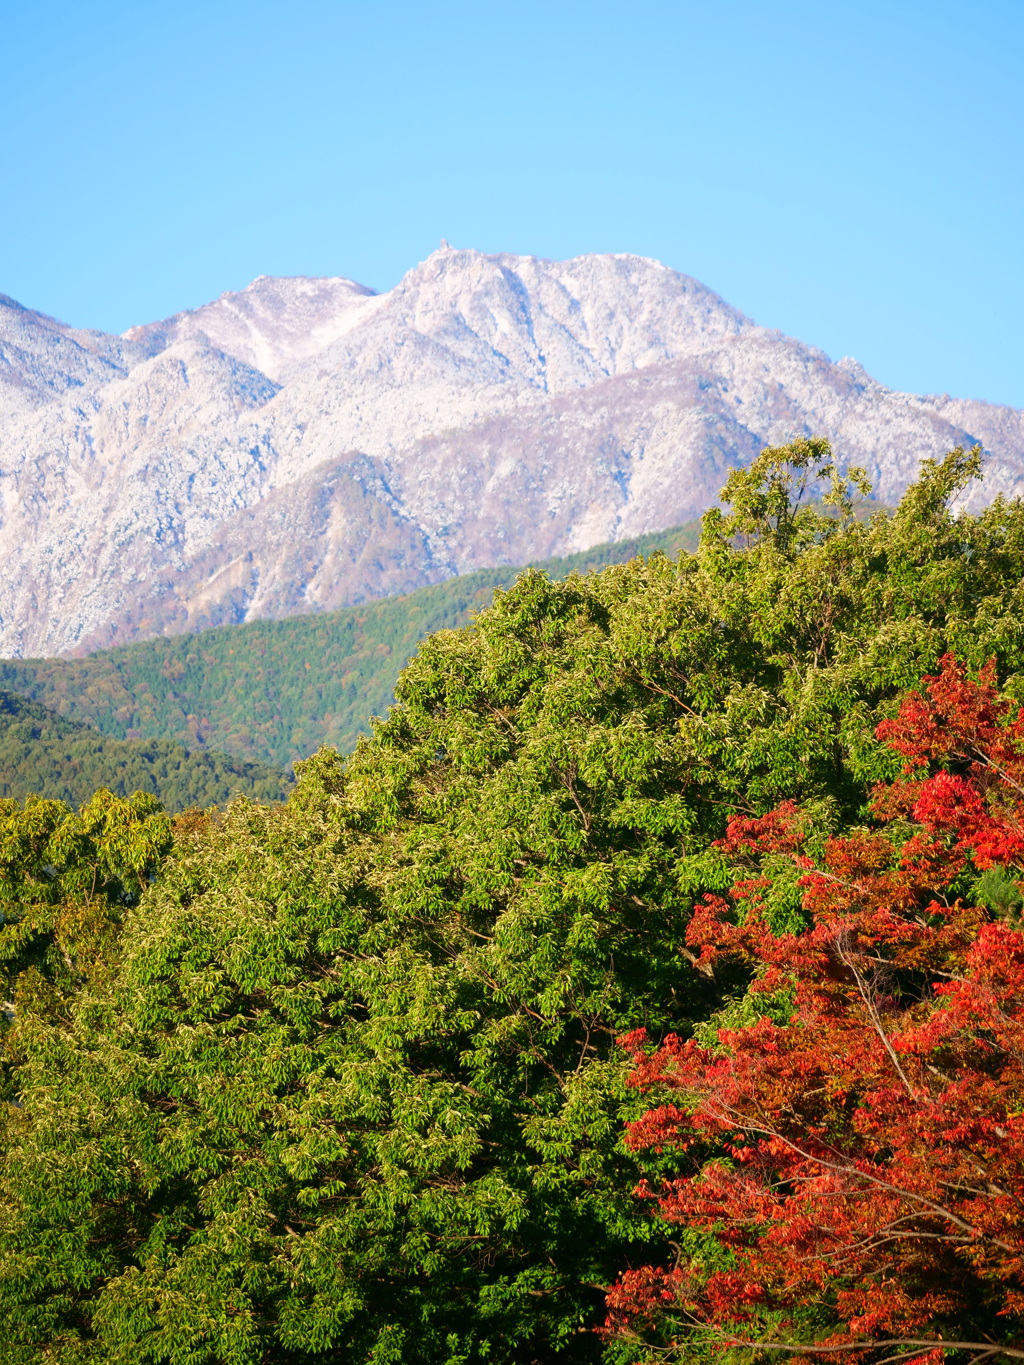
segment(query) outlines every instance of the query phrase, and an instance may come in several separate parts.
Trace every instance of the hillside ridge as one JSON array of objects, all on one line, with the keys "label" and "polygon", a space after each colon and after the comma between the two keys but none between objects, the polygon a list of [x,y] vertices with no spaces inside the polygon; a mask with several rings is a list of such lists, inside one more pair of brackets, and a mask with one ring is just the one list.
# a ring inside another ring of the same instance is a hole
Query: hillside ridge
[{"label": "hillside ridge", "polygon": [[167,737],[117,739],[81,721],[70,719],[15,691],[0,690],[0,797],[22,800],[30,795],[80,806],[102,787],[123,798],[141,790],[156,796],[171,813],[195,806],[223,805],[238,793],[266,801],[283,801],[291,786],[285,773],[263,764],[240,761],[214,751],[191,752]]},{"label": "hillside ridge", "polygon": [[[201,633],[134,643],[79,659],[58,658],[0,662],[0,685],[119,740],[165,739],[175,741],[189,751],[213,749],[242,761],[283,768],[328,743],[347,753],[368,729],[370,717],[388,711],[399,671],[429,633],[466,624],[475,612],[489,605],[496,588],[510,588],[524,569],[518,567],[486,569],[411,593],[333,612],[216,628]],[[693,524],[629,541],[603,545],[567,558],[544,561],[533,566],[556,580],[655,552],[673,555],[695,548],[699,528]]]}]

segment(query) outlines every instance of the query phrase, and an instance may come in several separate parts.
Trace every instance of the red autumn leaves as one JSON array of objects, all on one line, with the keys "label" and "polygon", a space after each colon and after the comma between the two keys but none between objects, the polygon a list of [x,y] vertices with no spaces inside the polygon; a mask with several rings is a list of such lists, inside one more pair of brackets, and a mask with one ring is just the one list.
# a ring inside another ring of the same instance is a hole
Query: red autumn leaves
[{"label": "red autumn leaves", "polygon": [[[990,669],[976,683],[947,655],[937,676],[877,733],[906,759],[903,778],[874,792],[875,828],[821,840],[800,810],[788,803],[759,820],[733,820],[720,847],[739,872],[729,897],[707,897],[692,919],[688,945],[708,968],[738,957],[749,966],[767,1018],[719,1032],[714,1047],[670,1038],[652,1053],[635,1034],[636,1083],[663,1099],[629,1130],[630,1145],[676,1155],[679,1174],[656,1189],[643,1188],[680,1237],[676,1265],[626,1272],[610,1291],[608,1333],[656,1350],[691,1358],[742,1350],[744,1359],[864,1361],[1024,1358],[1024,941],[1014,907],[1024,864],[1024,713],[998,693]],[[770,892],[782,859],[797,871],[807,927],[774,933]],[[979,872],[988,877],[986,898],[1000,913],[976,904]]]}]

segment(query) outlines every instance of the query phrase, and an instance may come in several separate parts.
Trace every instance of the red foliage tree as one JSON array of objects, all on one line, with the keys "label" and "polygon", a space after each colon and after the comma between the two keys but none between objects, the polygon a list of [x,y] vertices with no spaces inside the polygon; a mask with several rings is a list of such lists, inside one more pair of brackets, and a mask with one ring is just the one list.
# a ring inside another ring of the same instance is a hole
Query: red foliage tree
[{"label": "red foliage tree", "polygon": [[[663,1352],[692,1359],[740,1350],[740,1359],[863,1361],[1024,1358],[1024,939],[1012,908],[1024,862],[1024,712],[999,695],[991,668],[973,682],[950,656],[878,734],[907,760],[902,779],[873,793],[877,826],[818,843],[798,809],[787,804],[762,819],[732,821],[721,846],[743,871],[728,898],[707,897],[690,925],[690,947],[707,967],[738,954],[753,967],[752,994],[788,1007],[748,1026],[719,1030],[717,1047],[669,1038],[653,1052],[639,1033],[622,1041],[635,1050],[635,1084],[661,1092],[665,1101],[629,1128],[629,1143],[678,1156],[684,1172],[656,1189],[641,1189],[681,1231],[676,1265],[626,1272],[609,1292],[608,1334],[637,1344],[636,1360]],[[768,924],[764,859],[795,861],[808,925],[800,932],[774,934]],[[974,905],[980,871],[986,898],[1003,913]]]}]

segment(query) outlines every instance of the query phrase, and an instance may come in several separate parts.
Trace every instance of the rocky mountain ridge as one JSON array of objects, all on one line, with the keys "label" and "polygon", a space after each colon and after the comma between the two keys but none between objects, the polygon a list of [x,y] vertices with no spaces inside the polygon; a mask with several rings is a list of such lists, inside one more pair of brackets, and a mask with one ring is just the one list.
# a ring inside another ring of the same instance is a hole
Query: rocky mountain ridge
[{"label": "rocky mountain ridge", "polygon": [[881,500],[897,498],[923,458],[978,439],[989,452],[980,501],[1024,484],[1024,413],[979,402],[896,393],[877,383],[854,361],[831,362],[821,351],[756,325],[701,284],[654,261],[632,256],[586,256],[563,262],[453,250],[445,245],[382,295],[348,280],[260,279],[199,309],[113,337],[64,326],[0,297],[0,655],[56,654],[236,621],[328,609],[414,588],[488,565],[526,562],[683,523],[712,503],[729,469],[750,460],[763,445],[813,433],[830,436],[842,461],[865,465]]}]

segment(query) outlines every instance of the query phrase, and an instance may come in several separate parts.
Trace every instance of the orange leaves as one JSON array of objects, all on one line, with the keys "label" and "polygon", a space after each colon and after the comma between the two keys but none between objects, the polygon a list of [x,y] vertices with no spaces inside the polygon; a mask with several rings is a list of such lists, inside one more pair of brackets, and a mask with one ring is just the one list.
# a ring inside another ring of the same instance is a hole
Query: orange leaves
[{"label": "orange leaves", "polygon": [[940,659],[940,674],[925,678],[927,698],[916,692],[905,699],[897,717],[882,722],[875,731],[879,739],[907,758],[906,771],[912,772],[930,764],[997,750],[1006,742],[1005,721],[1014,704],[999,694],[992,661],[981,670],[978,681],[968,680],[964,666],[948,653]]},{"label": "orange leaves", "polygon": [[[789,1341],[795,1358],[808,1346],[817,1360],[876,1360],[904,1341],[918,1360],[938,1359],[944,1342],[959,1340],[975,1355],[998,1355],[1024,1328],[1024,933],[963,899],[974,871],[998,866],[1017,878],[1024,869],[1024,721],[1015,706],[998,694],[990,668],[975,682],[948,656],[933,679],[878,730],[907,759],[907,777],[873,795],[879,826],[814,843],[808,819],[790,802],[759,819],[735,819],[719,847],[738,865],[731,896],[708,896],[696,907],[687,941],[707,961],[738,955],[754,970],[754,990],[786,983],[794,1001],[791,1020],[720,1030],[714,1051],[671,1037],[653,1051],[635,1034],[635,1084],[659,1092],[663,1102],[629,1127],[628,1144],[688,1154],[691,1168],[652,1192],[667,1223],[704,1239],[704,1252],[670,1270],[633,1271],[609,1293],[609,1332],[643,1331],[654,1339],[700,1341],[715,1351]],[[759,909],[781,853],[800,870],[808,928],[788,934],[772,934]]]},{"label": "orange leaves", "polygon": [[785,801],[765,816],[756,818],[734,817],[728,821],[727,836],[715,846],[736,860],[745,854],[762,854],[770,852],[795,853],[802,843],[806,832],[806,819],[793,801]]},{"label": "orange leaves", "polygon": [[876,734],[907,758],[906,772],[917,773],[937,763],[948,765],[920,783],[898,784],[894,792],[876,792],[876,808],[882,813],[893,808],[893,795],[911,799],[910,815],[929,831],[943,831],[956,837],[956,849],[972,856],[977,867],[1016,866],[1024,857],[1024,826],[1020,799],[1024,796],[1024,711],[996,690],[993,664],[986,666],[977,682],[967,679],[963,666],[948,654],[940,662],[940,675],[925,679],[927,699],[915,693],[904,702],[896,718],[881,723]]}]

